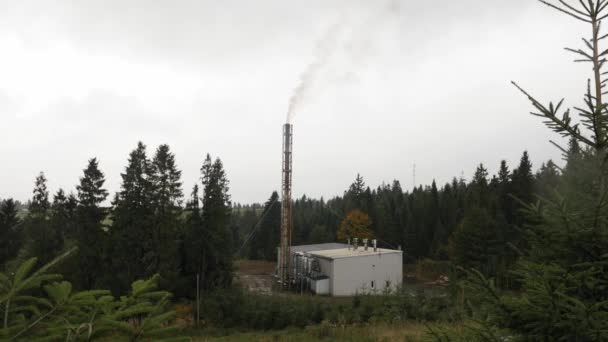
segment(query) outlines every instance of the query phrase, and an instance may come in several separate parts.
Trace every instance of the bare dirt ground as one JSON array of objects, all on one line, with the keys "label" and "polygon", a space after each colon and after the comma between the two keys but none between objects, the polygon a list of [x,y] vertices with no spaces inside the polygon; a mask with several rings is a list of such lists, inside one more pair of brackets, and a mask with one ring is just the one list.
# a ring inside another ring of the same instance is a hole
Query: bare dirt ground
[{"label": "bare dirt ground", "polygon": [[276,268],[276,263],[272,262],[255,260],[240,260],[235,263],[236,269],[235,275],[237,284],[238,284],[249,291],[262,294],[271,294],[273,286],[275,280],[273,276]]}]

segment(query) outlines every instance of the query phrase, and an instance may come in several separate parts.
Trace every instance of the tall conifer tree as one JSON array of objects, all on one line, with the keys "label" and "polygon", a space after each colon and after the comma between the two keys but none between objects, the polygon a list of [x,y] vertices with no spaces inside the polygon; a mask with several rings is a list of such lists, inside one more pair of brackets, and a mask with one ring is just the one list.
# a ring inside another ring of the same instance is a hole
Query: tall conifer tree
[{"label": "tall conifer tree", "polygon": [[107,199],[108,194],[107,190],[103,188],[105,181],[104,175],[99,168],[98,160],[93,158],[88,161],[88,165],[83,171],[83,175],[77,188],[78,204],[76,214],[75,240],[79,249],[76,267],[73,274],[76,286],[83,289],[90,289],[98,285],[100,278],[104,272],[112,272],[104,267],[111,262],[107,257],[103,247],[107,245],[107,234],[103,229],[102,224],[106,217],[107,213],[101,206],[103,202]]},{"label": "tall conifer tree", "polygon": [[124,292],[133,281],[144,277],[153,271],[149,266],[149,254],[153,249],[152,231],[154,220],[154,208],[153,204],[154,192],[152,180],[152,168],[151,163],[146,154],[146,146],[140,141],[136,149],[131,152],[125,172],[121,174],[122,182],[120,192],[115,196],[112,212],[113,223],[111,229],[111,243],[114,273],[117,278],[113,283],[119,285],[115,290]]},{"label": "tall conifer tree", "polygon": [[154,190],[153,204],[154,208],[154,219],[152,233],[152,249],[148,254],[149,262],[152,272],[160,274],[165,283],[171,284],[179,273],[179,259],[177,258],[179,245],[178,238],[181,227],[180,217],[181,213],[180,207],[183,196],[181,179],[181,171],[177,169],[175,158],[168,145],[159,145],[152,161],[151,183]]},{"label": "tall conifer tree", "polygon": [[39,262],[45,263],[53,259],[60,250],[62,246],[62,242],[60,232],[54,230],[49,221],[51,205],[49,201],[49,193],[47,187],[47,179],[42,171],[36,178],[33,192],[33,196],[28,209],[28,214],[25,221],[25,226],[27,238],[27,255],[38,257]]},{"label": "tall conifer tree", "polygon": [[278,193],[274,191],[264,206],[264,209],[257,227],[253,228],[258,230],[256,230],[251,240],[250,257],[253,259],[260,259],[273,261],[276,260],[277,254],[277,247],[279,244],[280,229],[281,221],[281,206]]},{"label": "tall conifer tree", "polygon": [[232,236],[230,228],[230,211],[231,209],[228,182],[222,162],[218,157],[214,162],[208,154],[201,168],[202,180],[204,189],[202,200],[202,222],[210,243],[211,248],[208,254],[208,259],[205,285],[207,289],[217,286],[221,287],[230,285],[232,280],[232,260],[233,248],[231,238]]},{"label": "tall conifer tree", "polygon": [[0,202],[0,270],[2,270],[6,262],[15,258],[21,246],[22,240],[22,230],[20,226],[20,221],[17,215],[18,213],[15,201],[12,199],[7,199]]}]

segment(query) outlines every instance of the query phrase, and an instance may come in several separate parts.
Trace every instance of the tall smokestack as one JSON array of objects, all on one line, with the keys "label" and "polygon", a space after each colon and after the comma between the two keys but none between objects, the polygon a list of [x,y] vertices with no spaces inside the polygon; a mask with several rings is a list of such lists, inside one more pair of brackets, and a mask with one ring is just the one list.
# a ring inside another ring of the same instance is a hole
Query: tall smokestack
[{"label": "tall smokestack", "polygon": [[290,251],[292,227],[292,204],[291,197],[292,175],[292,142],[293,126],[287,122],[283,127],[283,144],[282,167],[282,201],[281,224],[280,249],[280,260],[281,264],[279,268],[279,275],[282,286],[286,289],[289,285],[290,279],[290,268],[291,260]]}]

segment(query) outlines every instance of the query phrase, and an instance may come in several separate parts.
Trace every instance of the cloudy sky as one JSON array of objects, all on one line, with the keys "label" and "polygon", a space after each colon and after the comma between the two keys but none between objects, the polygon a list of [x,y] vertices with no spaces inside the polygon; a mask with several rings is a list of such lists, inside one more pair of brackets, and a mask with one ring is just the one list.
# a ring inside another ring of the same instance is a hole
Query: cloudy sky
[{"label": "cloudy sky", "polygon": [[236,202],[264,202],[280,184],[281,132],[290,99],[308,65],[321,59],[307,89],[298,100],[294,121],[294,194],[328,197],[342,193],[359,172],[372,187],[398,178],[406,190],[412,187],[412,165],[416,163],[416,183],[429,184],[434,178],[441,184],[462,173],[469,180],[477,164],[483,161],[493,173],[502,158],[515,166],[523,150],[528,150],[536,167],[549,158],[560,159],[560,154],[547,140],[560,139],[543,127],[539,119],[527,114],[532,106],[508,83],[513,79],[544,101],[566,97],[567,106],[579,104],[589,72],[586,65],[574,64],[563,46],[579,46],[581,32],[587,34],[587,27],[532,0],[442,0],[432,1],[388,0],[200,0],[192,1],[150,0],[34,1],[23,0],[0,2],[0,198],[29,199],[36,174],[45,171],[52,193],[59,188],[73,190],[89,158],[97,156],[111,192],[117,191],[129,153],[141,139],[151,153],[162,142],[170,145],[182,170],[186,194],[198,179],[200,166],[206,153],[222,158],[231,182],[231,194]]}]

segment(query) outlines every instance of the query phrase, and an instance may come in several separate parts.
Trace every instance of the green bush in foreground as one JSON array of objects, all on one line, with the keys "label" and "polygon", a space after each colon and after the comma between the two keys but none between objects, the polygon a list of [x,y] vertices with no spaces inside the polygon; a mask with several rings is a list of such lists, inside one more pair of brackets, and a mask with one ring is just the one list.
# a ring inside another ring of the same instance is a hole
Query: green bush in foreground
[{"label": "green bush in foreground", "polygon": [[393,293],[382,295],[361,295],[350,298],[335,298],[308,296],[274,296],[246,294],[242,289],[234,288],[215,292],[202,300],[202,319],[214,327],[259,330],[274,330],[295,327],[301,328],[322,323],[334,326],[342,326],[356,324],[395,323],[409,321],[455,321],[461,318],[459,311],[452,306],[451,299],[445,294],[427,294],[423,292],[414,292],[403,289]]},{"label": "green bush in foreground", "polygon": [[158,274],[147,280],[139,280],[134,282],[128,295],[115,299],[108,290],[97,290],[78,292],[73,292],[71,283],[61,280],[61,275],[48,273],[49,269],[71,254],[74,249],[65,253],[33,272],[36,259],[32,258],[20,265],[13,274],[0,274],[0,309],[2,320],[0,327],[0,341],[24,340],[29,341],[89,341],[107,338],[130,341],[147,340],[153,339],[158,342],[175,330],[166,324],[174,318],[174,312],[169,310],[171,293],[157,290]]}]

